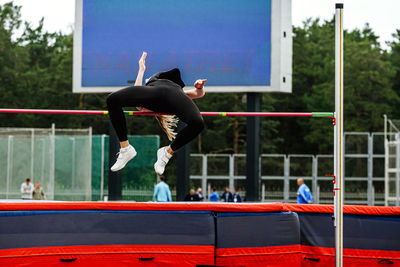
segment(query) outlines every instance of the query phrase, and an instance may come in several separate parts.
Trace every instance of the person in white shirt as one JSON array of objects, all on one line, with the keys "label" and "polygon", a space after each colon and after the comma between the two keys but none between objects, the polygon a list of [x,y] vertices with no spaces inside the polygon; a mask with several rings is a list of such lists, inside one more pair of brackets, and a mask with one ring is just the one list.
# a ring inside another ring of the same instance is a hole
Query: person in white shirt
[{"label": "person in white shirt", "polygon": [[23,200],[32,200],[32,194],[34,190],[34,187],[32,183],[30,183],[30,179],[28,178],[27,177],[26,182],[22,183],[21,188],[21,196]]},{"label": "person in white shirt", "polygon": [[202,188],[199,187],[197,190],[197,192],[196,192],[199,197],[199,201],[203,201],[204,199],[204,197],[202,193]]}]

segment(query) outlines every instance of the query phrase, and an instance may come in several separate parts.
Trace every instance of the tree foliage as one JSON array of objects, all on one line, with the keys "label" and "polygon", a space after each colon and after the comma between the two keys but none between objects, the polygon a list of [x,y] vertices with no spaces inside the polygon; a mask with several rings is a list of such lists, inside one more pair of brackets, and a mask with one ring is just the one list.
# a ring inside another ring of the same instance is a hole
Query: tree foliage
[{"label": "tree foliage", "polygon": [[[8,3],[0,6],[0,107],[7,108],[105,109],[106,94],[72,94],[72,59],[73,39],[72,34],[50,33],[43,30],[43,18],[35,28],[20,19],[20,7]],[[345,31],[344,40],[345,131],[382,131],[382,114],[400,118],[400,110],[396,109],[399,103],[400,85],[400,29],[394,33],[394,40],[388,44],[388,49],[382,49],[377,36],[367,23],[364,28]],[[322,22],[318,19],[307,19],[301,27],[293,27],[293,92],[289,94],[268,93],[262,96],[262,111],[288,111],[305,112],[334,110],[334,19]],[[261,118],[262,153],[332,153],[332,122],[327,119],[315,119]],[[204,153],[244,153],[246,149],[246,118],[240,117],[209,118],[205,118],[206,129],[192,144],[192,151]],[[59,128],[93,127],[94,134],[108,133],[109,122],[107,117],[103,116],[8,114],[0,114],[0,127],[49,127],[53,121]],[[223,94],[207,94],[204,99],[194,100],[202,111],[244,111],[246,107],[246,95],[242,93],[236,94],[221,93]],[[153,117],[137,117],[128,119],[129,134],[158,134],[162,136],[161,143],[165,145],[168,141]],[[23,26],[23,34],[18,38],[14,37],[16,30]]]}]

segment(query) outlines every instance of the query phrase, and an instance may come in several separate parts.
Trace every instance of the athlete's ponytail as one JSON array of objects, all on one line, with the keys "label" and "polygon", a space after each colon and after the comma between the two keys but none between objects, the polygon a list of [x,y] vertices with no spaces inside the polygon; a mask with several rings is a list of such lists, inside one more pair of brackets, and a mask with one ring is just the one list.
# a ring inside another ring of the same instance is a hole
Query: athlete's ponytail
[{"label": "athlete's ponytail", "polygon": [[172,141],[176,136],[175,128],[177,127],[178,119],[176,116],[170,115],[157,115],[156,118],[158,120],[159,124],[163,130],[166,134],[169,140]]}]

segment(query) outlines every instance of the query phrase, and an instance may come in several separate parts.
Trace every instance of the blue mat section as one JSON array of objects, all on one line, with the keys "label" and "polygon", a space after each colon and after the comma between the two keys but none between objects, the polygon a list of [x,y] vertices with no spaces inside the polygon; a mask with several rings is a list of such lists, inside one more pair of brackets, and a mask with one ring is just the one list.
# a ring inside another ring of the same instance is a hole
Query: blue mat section
[{"label": "blue mat section", "polygon": [[[215,241],[214,224],[214,218],[211,212],[192,212],[180,211],[174,212],[154,211],[30,211],[3,212],[0,221],[0,249],[35,247],[81,245],[114,245],[118,244],[133,245],[139,244],[146,245],[214,245]],[[7,214],[13,216],[3,216]]]},{"label": "blue mat section", "polygon": [[[343,232],[344,248],[353,249],[387,250],[396,251],[400,251],[400,217],[390,216],[376,216],[354,215],[344,215],[344,223]],[[323,247],[334,247],[334,228],[331,214],[302,213],[298,213],[300,222],[301,244],[305,245]]]},{"label": "blue mat section", "polygon": [[[146,211],[112,210],[27,210],[23,211],[0,211],[0,249],[58,246],[91,245],[213,245],[219,248],[262,247],[295,245],[299,244],[318,247],[334,247],[334,228],[331,214],[319,213],[273,212],[248,213],[199,211]],[[344,215],[344,248],[355,249],[396,251],[400,251],[400,216]]]},{"label": "blue mat section", "polygon": [[298,217],[296,213],[292,212],[284,212],[280,213],[219,213],[216,220],[217,230],[217,240],[216,247],[219,248],[256,247],[280,246],[300,244],[300,230]]}]

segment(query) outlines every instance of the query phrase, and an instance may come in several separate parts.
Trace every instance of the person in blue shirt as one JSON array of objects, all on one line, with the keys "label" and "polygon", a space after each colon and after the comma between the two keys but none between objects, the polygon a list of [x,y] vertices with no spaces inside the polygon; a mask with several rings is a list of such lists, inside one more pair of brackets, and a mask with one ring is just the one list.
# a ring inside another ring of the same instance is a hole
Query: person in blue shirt
[{"label": "person in blue shirt", "polygon": [[215,188],[213,188],[211,189],[211,193],[209,197],[209,198],[211,202],[217,202],[219,201],[219,197],[218,192],[217,193]]},{"label": "person in blue shirt", "polygon": [[165,178],[163,176],[159,176],[159,183],[155,186],[153,198],[156,202],[171,202],[172,200],[171,193],[169,187],[165,182]]},{"label": "person in blue shirt", "polygon": [[297,193],[297,203],[300,204],[311,204],[312,202],[312,197],[311,192],[308,186],[304,183],[304,179],[300,178],[297,181],[297,183],[299,187]]}]

